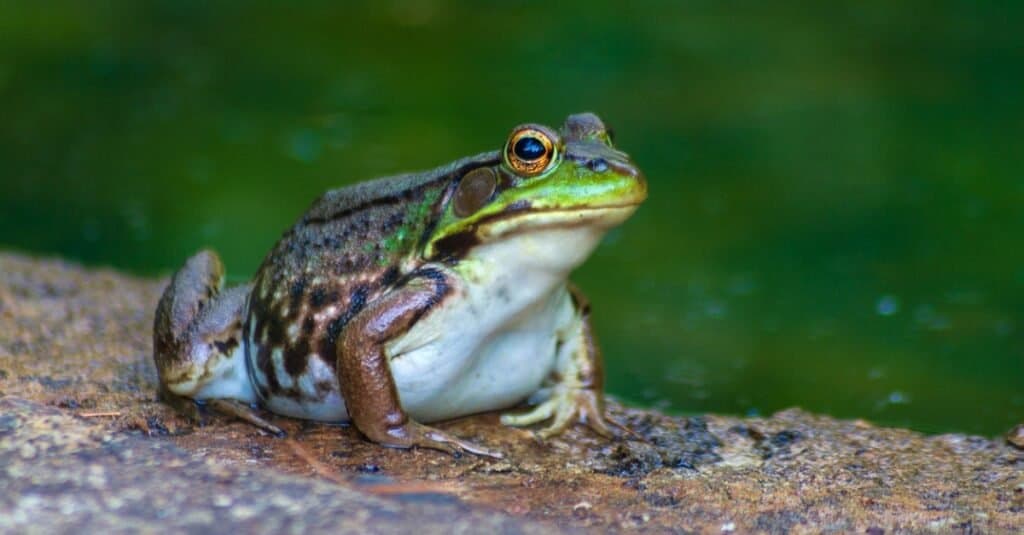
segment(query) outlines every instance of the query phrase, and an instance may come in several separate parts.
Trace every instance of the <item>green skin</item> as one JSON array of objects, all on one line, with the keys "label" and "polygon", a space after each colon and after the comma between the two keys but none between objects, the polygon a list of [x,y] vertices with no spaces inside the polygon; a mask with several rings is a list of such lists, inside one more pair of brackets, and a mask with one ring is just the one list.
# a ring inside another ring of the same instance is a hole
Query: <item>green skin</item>
[{"label": "green skin", "polygon": [[[579,420],[606,437],[616,434],[603,413],[601,356],[591,332],[587,300],[565,280],[569,272],[586,258],[602,233],[625,220],[647,196],[646,181],[627,155],[615,149],[603,123],[593,114],[570,115],[560,135],[541,125],[522,126],[551,140],[550,164],[529,172],[507,143],[504,151],[481,154],[429,172],[375,180],[324,194],[274,246],[250,284],[222,291],[223,267],[215,253],[201,250],[176,273],[158,305],[154,329],[154,354],[164,398],[187,410],[195,399],[272,431],[280,432],[249,407],[254,403],[284,415],[328,421],[351,420],[367,438],[390,447],[417,446],[494,456],[499,453],[449,435],[412,419],[410,412],[430,421],[513,405],[528,397],[541,375],[549,398],[526,414],[503,416],[507,425],[527,425],[550,419],[540,436],[553,436]],[[438,376],[438,385],[409,386],[407,363],[441,369],[453,364],[509,366],[500,353],[523,354],[523,358],[495,375],[508,378],[508,383],[477,385],[462,375]],[[524,331],[525,320],[533,315],[539,321]],[[446,393],[467,401],[448,403]]]}]

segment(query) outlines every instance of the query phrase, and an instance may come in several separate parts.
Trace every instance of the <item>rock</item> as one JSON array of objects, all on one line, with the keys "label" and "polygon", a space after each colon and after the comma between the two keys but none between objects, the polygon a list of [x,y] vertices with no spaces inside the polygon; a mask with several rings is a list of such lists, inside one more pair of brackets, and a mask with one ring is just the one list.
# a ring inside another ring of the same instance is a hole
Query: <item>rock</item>
[{"label": "rock", "polygon": [[1018,424],[1008,432],[1005,437],[1008,443],[1020,449],[1024,449],[1024,424]]},{"label": "rock", "polygon": [[608,442],[580,428],[541,445],[526,431],[502,427],[493,413],[442,424],[443,429],[506,452],[506,459],[455,458],[435,451],[386,449],[363,441],[354,429],[267,416],[287,432],[286,438],[271,437],[248,425],[213,415],[200,427],[156,400],[150,341],[152,312],[164,281],[148,281],[105,270],[87,270],[67,263],[0,254],[0,397],[0,531],[139,530],[156,527],[173,530],[270,532],[316,530],[450,532],[454,529],[511,532],[560,531],[588,528],[615,531],[638,528],[658,532],[783,532],[1008,531],[1024,525],[1024,452],[1004,441],[959,435],[931,436],[788,410],[766,418],[742,419],[718,416],[682,418],[610,404],[612,415],[637,433],[626,440]]}]

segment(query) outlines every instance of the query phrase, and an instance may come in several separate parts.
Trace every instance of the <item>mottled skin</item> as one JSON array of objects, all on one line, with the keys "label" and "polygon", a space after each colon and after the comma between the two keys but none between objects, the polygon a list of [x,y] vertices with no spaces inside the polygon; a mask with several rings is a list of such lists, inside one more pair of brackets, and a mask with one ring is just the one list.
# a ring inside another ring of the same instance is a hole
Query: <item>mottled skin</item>
[{"label": "mottled skin", "polygon": [[539,391],[547,398],[527,414],[503,416],[506,425],[527,425],[551,418],[541,437],[559,433],[578,419],[606,437],[614,433],[603,413],[601,356],[593,337],[585,298],[565,281],[569,271],[585,259],[603,233],[627,218],[646,196],[646,181],[625,154],[613,148],[609,133],[595,114],[570,115],[560,135],[541,125],[525,125],[514,130],[503,151],[480,154],[428,172],[380,179],[325,193],[279,241],[260,266],[253,283],[222,291],[223,267],[215,253],[201,250],[176,273],[158,305],[154,329],[154,354],[164,397],[185,407],[184,399],[202,400],[271,431],[278,431],[247,407],[255,403],[288,416],[330,421],[351,421],[367,438],[390,447],[418,446],[496,456],[495,452],[448,435],[411,418],[410,411],[429,421],[512,405]]},{"label": "mottled skin", "polygon": [[[305,371],[310,351],[331,356],[345,326],[359,314],[368,303],[374,302],[390,289],[403,286],[415,278],[416,269],[423,263],[418,257],[441,208],[442,197],[454,186],[452,178],[473,167],[497,162],[497,154],[491,154],[459,162],[434,174],[415,174],[366,182],[327,193],[316,202],[297,224],[286,233],[267,256],[257,274],[245,332],[255,332],[261,340],[284,341],[283,362],[286,373],[297,375]],[[266,374],[267,381],[259,393],[264,400],[271,394],[300,395],[282,389],[271,362],[272,344],[262,344],[256,354],[256,366]],[[300,325],[302,335],[294,339],[286,336],[287,326]]]}]

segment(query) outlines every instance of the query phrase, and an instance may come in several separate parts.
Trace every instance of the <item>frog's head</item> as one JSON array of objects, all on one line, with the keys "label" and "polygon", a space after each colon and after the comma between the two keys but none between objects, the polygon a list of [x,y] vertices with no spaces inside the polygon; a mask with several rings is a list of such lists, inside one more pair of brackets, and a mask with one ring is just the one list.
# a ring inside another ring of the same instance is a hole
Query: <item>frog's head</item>
[{"label": "frog's head", "polygon": [[[426,256],[436,258],[458,258],[474,247],[499,242],[511,236],[533,236],[545,240],[556,249],[560,247],[566,258],[580,257],[568,263],[576,264],[586,256],[602,233],[626,220],[648,195],[645,177],[627,155],[613,146],[611,133],[597,116],[589,112],[569,116],[559,134],[543,125],[527,124],[514,128],[497,158],[466,169],[452,187],[441,218],[425,250]],[[595,238],[575,243],[579,234]]]}]

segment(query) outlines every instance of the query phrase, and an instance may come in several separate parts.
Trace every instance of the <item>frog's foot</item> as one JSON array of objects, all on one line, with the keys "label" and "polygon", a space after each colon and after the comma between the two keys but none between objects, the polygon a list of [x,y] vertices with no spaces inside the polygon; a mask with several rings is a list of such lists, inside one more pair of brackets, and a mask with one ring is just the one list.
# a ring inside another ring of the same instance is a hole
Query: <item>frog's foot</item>
[{"label": "frog's foot", "polygon": [[439,450],[456,456],[467,453],[499,459],[503,457],[501,453],[458,438],[432,427],[409,420],[403,425],[386,430],[384,434],[377,436],[369,436],[370,439],[388,447],[409,448],[414,446]]},{"label": "frog's foot", "polygon": [[576,422],[585,424],[595,432],[606,438],[617,438],[630,431],[619,423],[605,417],[601,395],[593,390],[587,388],[558,385],[547,400],[541,403],[528,412],[521,414],[505,414],[501,416],[501,422],[506,425],[520,427],[532,425],[551,418],[551,424],[535,432],[540,439],[547,439],[560,434]]},{"label": "frog's foot", "polygon": [[283,437],[286,433],[276,426],[268,422],[260,416],[250,407],[246,404],[232,399],[211,399],[206,404],[212,409],[224,415],[234,417],[272,434],[279,437]]},{"label": "frog's foot", "polygon": [[173,410],[193,423],[200,426],[205,425],[205,419],[198,403],[194,400],[190,398],[178,395],[172,392],[164,385],[160,385],[158,392],[158,399],[170,406]]},{"label": "frog's foot", "polygon": [[199,401],[175,394],[165,387],[161,387],[159,393],[160,400],[169,405],[177,412],[195,424],[201,426],[206,424],[206,415],[201,407],[206,407],[222,415],[239,419],[276,436],[280,437],[285,435],[284,431],[265,420],[246,404],[232,399],[213,399],[205,401]]},{"label": "frog's foot", "polygon": [[193,400],[208,401],[207,406],[222,413],[242,419],[274,434],[280,434],[281,430],[263,420],[246,406],[244,402],[256,402],[257,396],[247,373],[242,332],[243,313],[251,290],[251,284],[223,290],[224,268],[217,254],[211,251],[199,251],[172,277],[157,306],[154,323],[154,360],[159,377],[161,398],[194,421],[203,424],[201,411]]}]

